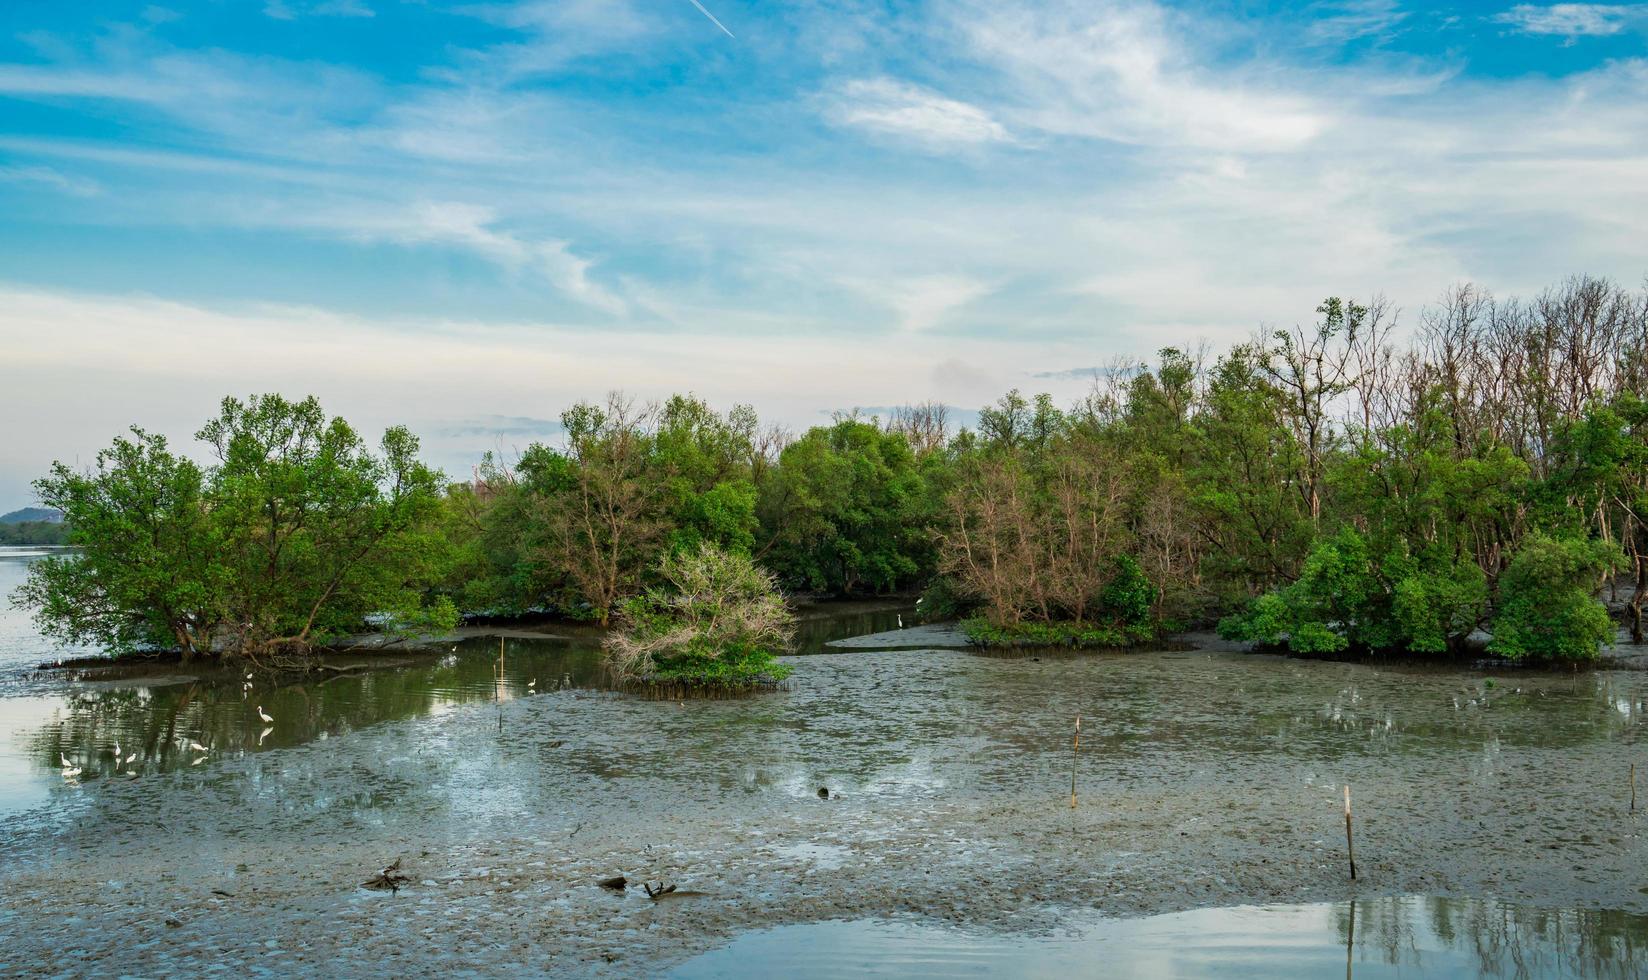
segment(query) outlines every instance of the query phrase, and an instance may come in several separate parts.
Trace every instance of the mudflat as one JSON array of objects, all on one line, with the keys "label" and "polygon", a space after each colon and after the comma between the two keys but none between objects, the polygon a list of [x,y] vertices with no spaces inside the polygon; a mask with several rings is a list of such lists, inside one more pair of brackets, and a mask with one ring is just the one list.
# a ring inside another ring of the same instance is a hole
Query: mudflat
[{"label": "mudflat", "polygon": [[[755,929],[832,919],[905,918],[1015,934],[1057,931],[1069,909],[1125,917],[1206,907],[1416,894],[1492,898],[1535,906],[1648,912],[1643,803],[1630,811],[1629,767],[1641,749],[1648,674],[1626,670],[1568,673],[1389,667],[1294,660],[1217,651],[991,657],[959,650],[918,649],[797,657],[789,689],[726,701],[656,701],[577,688],[395,720],[301,744],[149,775],[90,779],[0,823],[0,926],[6,972],[204,973],[217,970],[502,974],[521,971],[621,975],[662,970]],[[1342,786],[1353,787],[1358,881],[1350,882],[1345,861]],[[393,893],[361,886],[396,859],[407,882]],[[676,885],[673,896],[651,900],[639,883]],[[596,882],[620,873],[633,885],[620,893]],[[1070,743],[1076,715],[1083,716],[1080,754]]]}]

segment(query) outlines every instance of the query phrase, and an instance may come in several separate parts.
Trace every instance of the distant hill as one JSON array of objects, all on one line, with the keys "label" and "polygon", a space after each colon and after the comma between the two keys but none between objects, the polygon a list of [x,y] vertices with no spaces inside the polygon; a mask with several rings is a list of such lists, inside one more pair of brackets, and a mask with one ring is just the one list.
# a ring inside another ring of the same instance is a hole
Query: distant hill
[{"label": "distant hill", "polygon": [[26,507],[0,516],[0,524],[16,524],[28,522],[34,522],[57,523],[62,521],[63,515],[56,509],[36,507]]}]

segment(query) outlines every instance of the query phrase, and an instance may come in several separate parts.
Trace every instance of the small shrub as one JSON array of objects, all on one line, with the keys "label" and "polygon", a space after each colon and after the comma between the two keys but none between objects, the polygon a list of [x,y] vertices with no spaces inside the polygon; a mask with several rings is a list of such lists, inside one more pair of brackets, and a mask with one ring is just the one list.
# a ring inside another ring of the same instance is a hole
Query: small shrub
[{"label": "small shrub", "polygon": [[1101,608],[1125,631],[1148,630],[1153,607],[1159,595],[1159,591],[1146,576],[1137,561],[1132,556],[1123,554],[1115,559],[1115,575],[1103,589],[1100,596]]},{"label": "small shrub", "polygon": [[605,641],[608,663],[624,678],[645,682],[735,688],[777,683],[790,673],[790,667],[776,663],[776,653],[787,647],[794,633],[794,617],[786,607],[772,575],[754,565],[747,556],[726,552],[706,542],[691,552],[665,555],[656,571],[664,584],[626,602],[621,606],[621,624]]}]

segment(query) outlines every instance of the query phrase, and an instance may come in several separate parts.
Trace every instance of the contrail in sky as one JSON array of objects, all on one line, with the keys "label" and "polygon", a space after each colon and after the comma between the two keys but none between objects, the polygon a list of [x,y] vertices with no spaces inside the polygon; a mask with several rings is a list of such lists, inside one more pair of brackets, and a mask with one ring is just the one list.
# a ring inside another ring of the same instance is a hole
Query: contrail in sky
[{"label": "contrail in sky", "polygon": [[736,37],[698,0],[689,0],[692,4],[729,37]]}]

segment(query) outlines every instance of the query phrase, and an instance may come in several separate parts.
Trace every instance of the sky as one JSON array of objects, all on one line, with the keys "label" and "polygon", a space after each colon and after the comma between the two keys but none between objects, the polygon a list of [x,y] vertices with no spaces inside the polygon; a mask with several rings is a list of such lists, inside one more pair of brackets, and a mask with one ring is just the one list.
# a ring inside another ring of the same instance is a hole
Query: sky
[{"label": "sky", "polygon": [[1088,0],[1043,3],[754,0],[10,0],[0,5],[0,511],[33,502],[29,483],[57,459],[81,466],[131,423],[186,441],[226,394],[312,394],[369,433],[402,422],[421,434],[430,460],[463,477],[481,451],[557,439],[555,420],[566,405],[619,389],[643,400],[691,390],[723,408],[742,401],[795,430],[828,421],[831,411],[933,399],[971,410],[1013,387],[1076,398],[1097,366],[1203,341],[1220,348],[1266,327],[1308,322],[1322,297],[1384,295],[1409,328],[1450,285],[1470,280],[1501,295],[1530,295],[1575,273],[1603,275],[1637,287],[1648,273],[1648,3],[1582,4]]}]

